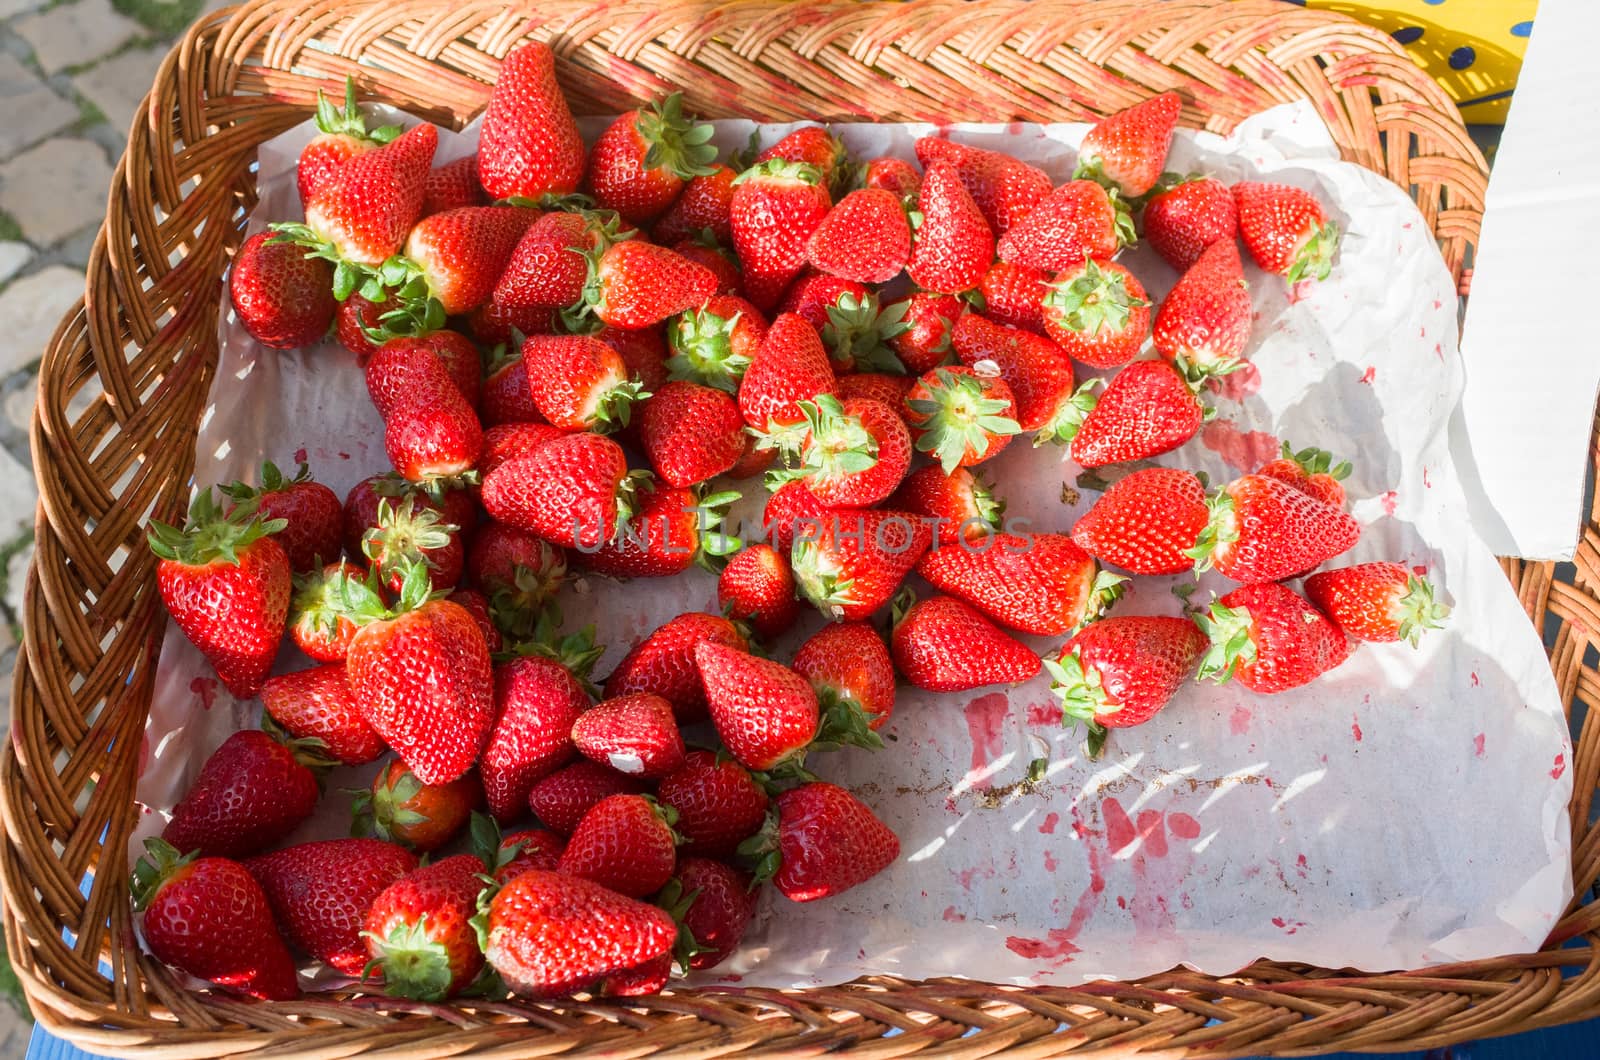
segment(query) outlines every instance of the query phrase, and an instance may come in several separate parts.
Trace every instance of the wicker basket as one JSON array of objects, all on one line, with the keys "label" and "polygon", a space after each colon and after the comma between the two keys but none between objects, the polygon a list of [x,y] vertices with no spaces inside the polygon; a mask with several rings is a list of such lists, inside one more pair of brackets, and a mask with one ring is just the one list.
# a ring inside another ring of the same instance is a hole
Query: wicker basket
[{"label": "wicker basket", "polygon": [[[530,35],[553,42],[563,85],[578,113],[609,113],[680,86],[700,114],[764,119],[1083,120],[1170,88],[1185,97],[1184,122],[1224,133],[1245,116],[1285,100],[1312,99],[1347,158],[1386,175],[1414,195],[1455,275],[1463,277],[1478,230],[1487,170],[1448,99],[1387,36],[1341,17],[1266,0],[954,3],[594,3],[554,0],[523,8],[470,0],[265,0],[203,19],[167,58],[133,129],[89,263],[85,300],[66,317],[44,356],[32,444],[41,491],[36,558],[26,589],[26,660],[16,671],[12,741],[3,763],[5,938],[40,1025],[91,1050],[119,1056],[392,1056],[809,1052],[851,1047],[876,1056],[1159,1052],[1165,1056],[1420,1048],[1576,1019],[1600,1012],[1600,903],[1586,900],[1600,867],[1600,831],[1588,823],[1600,757],[1600,723],[1575,733],[1574,904],[1542,952],[1376,977],[1262,962],[1224,980],[1178,971],[1131,983],[1027,991],[961,980],[916,983],[884,978],[801,992],[726,989],[672,994],[631,1004],[416,1005],[377,998],[256,1003],[186,990],[134,943],[124,861],[141,740],[164,620],[140,528],[149,516],[178,517],[188,494],[197,425],[216,366],[220,281],[252,200],[256,145],[307,117],[314,93],[353,74],[363,93],[457,127],[484,105],[501,56]],[[1594,700],[1600,675],[1584,657],[1600,620],[1600,530],[1592,519],[1574,570],[1556,581],[1553,565],[1505,563],[1531,618],[1556,630],[1551,662],[1567,702]]]}]

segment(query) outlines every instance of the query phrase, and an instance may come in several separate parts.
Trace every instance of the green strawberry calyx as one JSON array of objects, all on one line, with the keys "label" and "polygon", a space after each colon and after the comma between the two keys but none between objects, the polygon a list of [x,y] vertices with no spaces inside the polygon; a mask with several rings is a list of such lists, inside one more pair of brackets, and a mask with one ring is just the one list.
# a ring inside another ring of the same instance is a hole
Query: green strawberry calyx
[{"label": "green strawberry calyx", "polygon": [[1327,279],[1331,272],[1332,259],[1337,249],[1340,235],[1337,223],[1329,222],[1317,227],[1307,235],[1305,241],[1297,250],[1293,261],[1285,275],[1288,282],[1292,284],[1309,277],[1320,281]]},{"label": "green strawberry calyx", "polygon": [[345,80],[344,105],[342,110],[333,104],[319,88],[314,122],[322,134],[350,136],[375,145],[387,144],[399,136],[404,128],[399,125],[386,125],[368,131],[365,116],[357,104],[355,83],[352,77],[347,76]]},{"label": "green strawberry calyx", "polygon": [[750,356],[734,351],[732,338],[743,317],[742,311],[725,317],[703,307],[683,312],[668,329],[669,343],[673,353],[666,363],[670,377],[675,380],[687,380],[733,394],[737,393],[738,383],[750,365]]},{"label": "green strawberry calyx", "polygon": [[772,158],[754,165],[746,169],[736,177],[732,183],[736,186],[746,183],[765,182],[785,182],[818,185],[822,183],[822,174],[820,169],[814,165],[777,158]]},{"label": "green strawberry calyx", "polygon": [[429,925],[429,913],[423,912],[413,921],[396,923],[385,936],[369,931],[360,932],[375,953],[362,972],[363,981],[381,970],[385,995],[427,1002],[443,1001],[448,995],[455,973],[450,963],[449,949],[443,942],[434,938]]},{"label": "green strawberry calyx", "polygon": [[287,479],[273,461],[265,461],[262,465],[260,487],[253,487],[241,481],[237,481],[219,486],[218,490],[237,503],[253,500],[259,501],[264,496],[282,491],[292,486],[313,482],[307,463],[301,462],[295,475]]},{"label": "green strawberry calyx", "polygon": [[908,400],[906,404],[915,421],[913,426],[921,432],[916,440],[916,448],[935,457],[947,475],[953,472],[969,452],[980,458],[987,454],[993,438],[1017,434],[1021,429],[1016,420],[1003,414],[1011,407],[1011,401],[987,396],[983,378],[974,374],[958,374],[945,369],[934,369],[934,380],[921,384],[928,396]]},{"label": "green strawberry calyx", "polygon": [[1425,630],[1442,628],[1443,623],[1452,610],[1449,606],[1436,601],[1434,587],[1429,580],[1413,573],[1407,576],[1406,591],[1398,596],[1392,610],[1393,617],[1398,623],[1398,637],[1414,648],[1418,646]]},{"label": "green strawberry calyx", "polygon": [[1126,331],[1134,308],[1147,307],[1152,303],[1129,293],[1125,276],[1121,272],[1102,269],[1093,259],[1086,257],[1083,269],[1067,279],[1051,284],[1042,304],[1056,322],[1073,331],[1093,337],[1105,332],[1111,338]]},{"label": "green strawberry calyx", "polygon": [[363,552],[381,579],[386,580],[395,574],[404,563],[420,563],[430,570],[437,570],[437,564],[427,556],[429,552],[448,547],[460,528],[454,524],[444,522],[440,513],[431,507],[417,505],[414,496],[407,495],[396,506],[388,499],[380,496],[375,525],[367,530],[362,539]]},{"label": "green strawberry calyx", "polygon": [[1104,617],[1125,593],[1131,581],[1127,576],[1100,569],[1096,574],[1089,591],[1080,620],[1074,628],[1074,632]]},{"label": "green strawberry calyx", "polygon": [[517,643],[497,655],[497,661],[507,661],[519,658],[542,658],[551,660],[562,666],[593,696],[599,697],[599,691],[590,679],[593,668],[605,652],[605,645],[595,643],[596,626],[590,625],[576,632],[562,635],[559,630],[560,618],[547,610],[539,616],[532,638]]},{"label": "green strawberry calyx", "polygon": [[138,860],[131,874],[130,885],[134,909],[138,911],[145,909],[164,885],[178,875],[179,871],[194,863],[198,856],[198,850],[182,854],[170,843],[160,837],[149,837],[144,842],[146,854]]},{"label": "green strawberry calyx", "polygon": [[1087,731],[1086,752],[1090,759],[1098,758],[1102,752],[1107,735],[1106,727],[1099,719],[1103,716],[1116,714],[1124,708],[1104,687],[1101,672],[1093,666],[1085,666],[1077,649],[1065,649],[1055,658],[1043,658],[1043,666],[1051,678],[1050,691],[1061,700],[1064,726],[1074,727],[1082,722]]},{"label": "green strawberry calyx", "polygon": [[581,210],[588,223],[583,237],[586,246],[569,247],[570,252],[582,255],[586,264],[586,276],[582,293],[577,300],[560,311],[558,318],[562,328],[569,334],[592,334],[603,325],[600,312],[605,306],[605,283],[601,275],[602,264],[608,252],[619,243],[632,239],[640,233],[634,228],[624,229],[620,215],[611,210]]},{"label": "green strawberry calyx", "polygon": [[855,746],[870,750],[881,750],[884,745],[882,737],[870,727],[877,716],[868,713],[856,697],[841,689],[830,685],[815,686],[821,714],[821,723],[809,749],[817,751],[835,750],[843,746]]},{"label": "green strawberry calyx", "polygon": [[798,533],[791,549],[791,566],[799,592],[824,614],[832,618],[841,618],[845,608],[857,602],[854,580],[845,572],[833,550],[824,547],[820,534],[809,535]]},{"label": "green strawberry calyx", "polygon": [[1033,445],[1037,447],[1047,443],[1068,444],[1078,435],[1084,421],[1097,405],[1099,399],[1095,392],[1106,385],[1103,377],[1091,377],[1078,387],[1067,401],[1061,403],[1048,421],[1036,433]]},{"label": "green strawberry calyx", "polygon": [[311,770],[320,786],[328,770],[343,763],[328,753],[325,741],[316,737],[295,737],[286,732],[270,714],[264,712],[261,721],[261,729],[290,752],[297,762]]},{"label": "green strawberry calyx", "polygon": [[638,109],[633,128],[647,147],[641,166],[646,170],[662,169],[684,180],[716,174],[717,147],[711,142],[716,130],[708,123],[694,122],[683,113],[682,92],[675,92]]},{"label": "green strawberry calyx", "polygon": [[1213,602],[1208,611],[1202,611],[1194,615],[1194,620],[1210,641],[1210,646],[1200,662],[1196,678],[1223,683],[1231,679],[1240,666],[1255,663],[1258,648],[1252,635],[1253,620],[1248,609],[1227,607],[1219,602]]},{"label": "green strawberry calyx", "polygon": [[1107,188],[1107,195],[1114,212],[1113,228],[1119,248],[1134,247],[1138,242],[1138,235],[1133,216],[1135,204],[1126,199],[1115,188]]},{"label": "green strawberry calyx", "polygon": [[1342,481],[1350,475],[1353,469],[1350,461],[1336,461],[1330,452],[1312,447],[1295,451],[1289,442],[1282,442],[1281,457],[1294,462],[1308,475],[1326,474],[1337,481]]},{"label": "green strawberry calyx", "polygon": [[540,618],[548,614],[559,621],[559,609],[555,596],[568,578],[565,554],[558,548],[540,540],[538,564],[534,566],[520,563],[514,565],[509,581],[496,580],[489,597],[490,619],[508,638],[523,639],[535,635]]},{"label": "green strawberry calyx", "polygon": [[909,300],[898,301],[880,308],[878,296],[871,291],[860,297],[853,292],[843,291],[836,302],[826,307],[827,321],[820,334],[832,360],[837,366],[859,372],[879,372],[903,376],[906,369],[887,343],[907,331],[911,326],[905,319],[910,304]]},{"label": "green strawberry calyx", "polygon": [[1206,498],[1210,516],[1197,538],[1195,545],[1182,553],[1195,560],[1195,570],[1197,574],[1213,567],[1218,550],[1226,551],[1241,537],[1233,499],[1227,488],[1223,486]]},{"label": "green strawberry calyx", "polygon": [[735,851],[752,873],[751,889],[772,879],[781,867],[782,859],[779,842],[778,818],[776,808],[772,807],[768,811],[761,827],[757,832],[739,844]]},{"label": "green strawberry calyx", "polygon": [[[802,414],[805,430],[798,461],[791,466],[776,468],[766,475],[767,490],[774,492],[790,481],[813,478],[836,481],[870,470],[878,464],[879,443],[856,417],[847,413],[836,395],[819,393],[814,400],[798,402],[798,407]],[[771,436],[767,436],[757,443],[757,448],[766,448]]]},{"label": "green strawberry calyx", "polygon": [[715,952],[713,948],[702,946],[684,921],[700,893],[697,889],[685,893],[682,880],[675,876],[653,897],[653,903],[671,916],[678,927],[673,950],[674,961],[680,973],[687,974],[694,957],[706,953]]},{"label": "green strawberry calyx", "polygon": [[283,530],[288,525],[285,519],[261,520],[258,510],[259,498],[253,498],[238,504],[225,512],[219,508],[212,490],[208,488],[197,492],[190,505],[187,522],[182,529],[155,519],[150,520],[147,538],[150,549],[161,559],[192,566],[203,566],[219,560],[235,565],[239,564],[239,552],[260,539]]},{"label": "green strawberry calyx", "polygon": [[431,818],[413,807],[423,789],[422,782],[408,769],[402,766],[400,770],[387,769],[379,773],[372,787],[351,790],[352,836],[369,837],[402,844],[398,830],[415,828],[427,823]]},{"label": "green strawberry calyx", "polygon": [[369,586],[366,573],[348,564],[342,564],[330,571],[320,566],[309,572],[295,576],[291,610],[295,624],[305,629],[331,638],[338,634],[340,620],[345,617],[358,624],[381,617],[385,607],[382,597]]}]

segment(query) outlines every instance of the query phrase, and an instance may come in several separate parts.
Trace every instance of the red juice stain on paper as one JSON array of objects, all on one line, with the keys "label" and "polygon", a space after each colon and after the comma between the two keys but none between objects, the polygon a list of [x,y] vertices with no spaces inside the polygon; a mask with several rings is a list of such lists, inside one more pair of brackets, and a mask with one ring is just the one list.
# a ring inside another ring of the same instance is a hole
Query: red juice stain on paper
[{"label": "red juice stain on paper", "polygon": [[974,787],[989,787],[988,779],[980,776],[1004,747],[1002,728],[1007,716],[1008,702],[1004,694],[996,692],[981,696],[969,702],[963,710],[972,746],[968,777]]},{"label": "red juice stain on paper", "polygon": [[1028,726],[1056,728],[1062,724],[1062,708],[1058,702],[1043,702],[1029,704],[1026,711],[1025,719]]},{"label": "red juice stain on paper", "polygon": [[1056,828],[1059,822],[1059,814],[1055,812],[1049,812],[1044,818],[1038,829],[1040,834],[1050,835],[1055,833]]},{"label": "red juice stain on paper", "polygon": [[1270,920],[1275,926],[1281,929],[1288,935],[1292,935],[1296,933],[1299,928],[1305,926],[1304,922],[1290,920],[1280,917],[1274,917]]},{"label": "red juice stain on paper", "polygon": [[1006,940],[1007,948],[1025,958],[1037,960],[1051,960],[1058,964],[1067,964],[1080,949],[1072,942],[1073,934],[1070,928],[1053,928],[1048,931],[1046,940],[1016,936],[1009,936]]},{"label": "red juice stain on paper", "polygon": [[959,913],[954,906],[948,906],[944,911],[942,915],[943,920],[947,922],[963,922],[967,919],[963,914]]},{"label": "red juice stain on paper", "polygon": [[1253,716],[1251,711],[1243,706],[1235,706],[1230,713],[1229,722],[1230,732],[1234,735],[1241,735],[1247,732]]},{"label": "red juice stain on paper", "polygon": [[1369,385],[1373,384],[1375,380],[1375,366],[1368,366],[1360,378],[1359,382]]},{"label": "red juice stain on paper", "polygon": [[1102,801],[1101,808],[1107,842],[1107,851],[1115,856],[1123,852],[1139,837],[1135,827],[1118,800],[1114,798],[1109,798]]},{"label": "red juice stain on paper", "polygon": [[1301,280],[1290,287],[1287,298],[1288,304],[1293,305],[1303,300],[1311,291],[1312,280]]},{"label": "red juice stain on paper", "polygon": [[996,874],[996,869],[991,865],[985,866],[974,866],[961,870],[955,874],[956,880],[960,887],[965,891],[971,891],[974,880],[980,878],[993,878]]},{"label": "red juice stain on paper", "polygon": [[1469,676],[1472,687],[1479,687],[1481,683],[1478,673],[1475,670],[1470,672]]},{"label": "red juice stain on paper", "polygon": [[1480,732],[1473,737],[1474,756],[1480,758],[1484,757],[1486,737],[1484,733]]},{"label": "red juice stain on paper", "polygon": [[1127,899],[1123,896],[1117,896],[1116,903],[1119,909],[1127,909]]},{"label": "red juice stain on paper", "polygon": [[1380,505],[1385,515],[1391,517],[1395,514],[1397,503],[1397,495],[1395,490],[1389,490],[1380,496]]},{"label": "red juice stain on paper", "polygon": [[1353,718],[1352,727],[1352,735],[1355,742],[1361,742],[1363,738],[1363,733],[1358,720]]},{"label": "red juice stain on paper", "polygon": [[296,464],[306,463],[308,459],[308,451],[304,446],[296,450],[293,454],[293,459]]},{"label": "red juice stain on paper", "polygon": [[193,679],[189,686],[190,691],[197,696],[203,709],[209,711],[214,706],[218,684],[217,679],[200,676]]},{"label": "red juice stain on paper", "polygon": [[1303,879],[1308,878],[1308,863],[1305,855],[1302,853],[1296,857],[1296,871],[1298,876]]},{"label": "red juice stain on paper", "polygon": [[1228,400],[1241,401],[1259,391],[1262,383],[1259,369],[1251,362],[1247,361],[1238,369],[1223,376],[1210,379],[1207,384],[1208,389],[1213,393]]},{"label": "red juice stain on paper", "polygon": [[1059,863],[1053,853],[1046,849],[1043,853],[1043,861],[1044,867],[1047,872],[1054,873]]},{"label": "red juice stain on paper", "polygon": [[1136,826],[1143,850],[1154,858],[1164,858],[1167,853],[1166,835],[1163,826],[1163,815],[1160,811],[1146,810],[1139,813]]},{"label": "red juice stain on paper", "polygon": [[1564,757],[1564,753],[1559,753],[1554,757],[1553,767],[1550,771],[1550,775],[1552,779],[1559,779],[1564,773],[1566,766]]},{"label": "red juice stain on paper", "polygon": [[1200,835],[1201,827],[1198,821],[1189,814],[1177,812],[1167,814],[1167,824],[1173,835],[1178,838],[1192,840]]},{"label": "red juice stain on paper", "polygon": [[1278,455],[1279,441],[1270,433],[1259,431],[1242,431],[1232,419],[1216,419],[1203,428],[1201,436],[1202,443],[1234,468],[1243,472],[1251,471]]},{"label": "red juice stain on paper", "polygon": [[1425,488],[1431,489],[1431,482],[1429,474],[1429,469],[1427,466],[1423,466],[1422,471],[1422,481]]}]

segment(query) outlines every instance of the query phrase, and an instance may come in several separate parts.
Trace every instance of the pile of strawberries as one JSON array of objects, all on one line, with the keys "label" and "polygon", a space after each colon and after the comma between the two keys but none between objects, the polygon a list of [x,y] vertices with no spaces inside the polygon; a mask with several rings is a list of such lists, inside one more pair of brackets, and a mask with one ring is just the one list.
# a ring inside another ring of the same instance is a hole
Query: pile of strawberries
[{"label": "pile of strawberries", "polygon": [[[1057,187],[1034,165],[938,137],[916,142],[917,167],[892,156],[856,164],[825,129],[809,126],[727,165],[675,96],[621,116],[586,150],[555,80],[550,49],[531,43],[509,54],[485,114],[478,154],[434,169],[435,127],[367,129],[351,89],[342,110],[324,101],[297,172],[304,213],[246,241],[229,275],[234,313],[262,345],[293,349],[335,333],[363,370],[393,467],[340,497],[301,471],[197,493],[185,528],[151,524],[163,602],[235,697],[262,699],[263,729],[234,733],[209,760],[134,874],[144,937],[155,956],[191,974],[253,997],[293,997],[300,956],[400,997],[634,995],[661,990],[675,969],[714,967],[738,948],[765,882],[796,903],[837,896],[896,860],[899,840],[856,796],[811,774],[823,752],[845,744],[878,748],[899,679],[934,692],[1022,682],[1047,669],[1069,722],[1085,722],[1096,755],[1109,729],[1146,722],[1196,673],[1268,694],[1302,685],[1345,660],[1352,641],[1413,640],[1445,615],[1426,581],[1400,564],[1370,563],[1302,576],[1354,546],[1361,528],[1344,510],[1343,465],[1305,449],[1213,489],[1196,473],[1149,463],[1197,434],[1212,380],[1244,365],[1253,315],[1238,239],[1263,272],[1303,282],[1328,275],[1338,236],[1314,196],[1293,187],[1162,176],[1180,105],[1170,92],[1102,121],[1084,139],[1075,178]],[[596,687],[593,629],[562,636],[558,598],[572,568],[623,579],[675,575],[699,563],[715,572],[722,613],[683,613],[650,634]],[[1116,480],[1069,532],[1012,533],[992,487],[972,471],[1024,435]],[[1106,614],[1132,577],[1185,575],[1213,567],[1240,585],[1210,605],[1175,616]],[[277,847],[318,808],[323,770],[389,755],[368,787],[350,794],[353,838]],[[1182,276],[1159,307],[1116,256],[1140,232]],[[720,529],[725,510],[763,476],[768,492],[759,542]],[[782,664],[761,650],[794,626],[806,601],[831,620]],[[285,634],[312,665],[274,670]],[[1015,633],[1067,639],[1042,660]],[[935,592],[918,601],[903,584],[915,571]]]}]

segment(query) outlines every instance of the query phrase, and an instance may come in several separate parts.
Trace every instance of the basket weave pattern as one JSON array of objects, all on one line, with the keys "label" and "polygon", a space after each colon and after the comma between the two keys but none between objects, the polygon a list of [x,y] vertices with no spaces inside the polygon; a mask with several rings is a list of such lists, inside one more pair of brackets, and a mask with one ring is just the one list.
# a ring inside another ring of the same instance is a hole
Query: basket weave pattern
[{"label": "basket weave pattern", "polygon": [[[84,301],[66,316],[44,356],[32,443],[41,492],[35,565],[26,584],[26,660],[16,671],[12,743],[0,765],[6,840],[0,854],[7,944],[41,1025],[98,1052],[181,1057],[228,1054],[419,1057],[607,1051],[631,1055],[856,1049],[879,1056],[1158,1050],[1166,1056],[1424,1047],[1588,1016],[1600,1007],[1600,903],[1583,904],[1600,868],[1600,832],[1586,822],[1600,764],[1600,724],[1575,734],[1574,903],[1544,952],[1408,973],[1367,976],[1263,962],[1223,981],[1181,970],[1132,983],[1023,991],[976,982],[878,979],[796,993],[730,989],[679,993],[623,1006],[597,1003],[421,1005],[375,998],[258,1004],[185,989],[135,944],[124,863],[147,707],[164,621],[141,528],[148,517],[181,518],[188,496],[196,432],[216,366],[220,284],[253,198],[256,146],[307,117],[317,88],[336,91],[350,74],[362,93],[457,128],[484,106],[501,58],[526,37],[549,39],[575,112],[611,113],[680,87],[691,112],[763,120],[1057,121],[1090,119],[1169,88],[1185,97],[1184,123],[1225,133],[1244,117],[1280,102],[1310,98],[1348,159],[1384,174],[1412,193],[1463,284],[1481,214],[1487,169],[1447,98],[1387,36],[1341,17],[1267,1],[1147,0],[866,3],[640,3],[267,0],[204,18],[164,61],[113,179],[105,224],[91,254]],[[1572,575],[1558,582],[1551,564],[1505,563],[1530,617],[1559,626],[1551,661],[1568,704],[1600,696],[1600,675],[1584,662],[1591,629],[1600,629],[1600,534],[1592,520]]]}]

